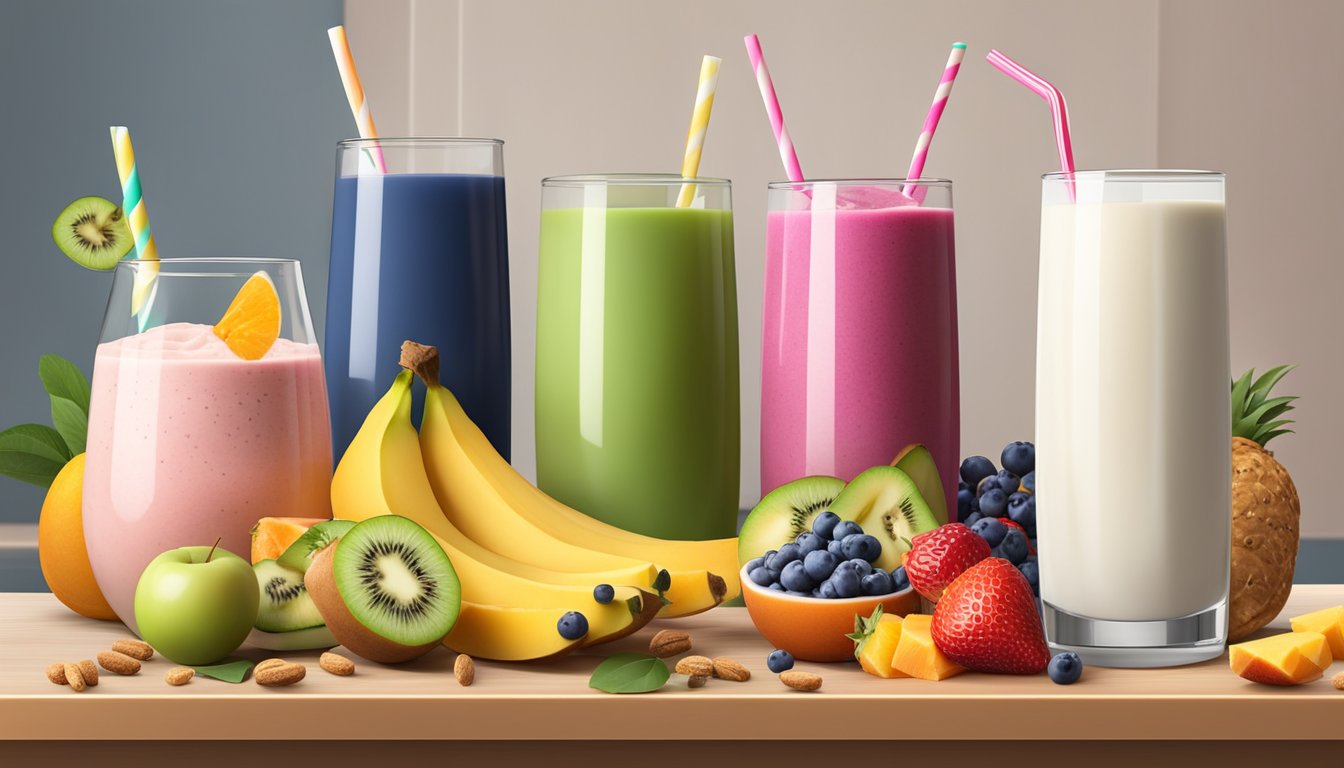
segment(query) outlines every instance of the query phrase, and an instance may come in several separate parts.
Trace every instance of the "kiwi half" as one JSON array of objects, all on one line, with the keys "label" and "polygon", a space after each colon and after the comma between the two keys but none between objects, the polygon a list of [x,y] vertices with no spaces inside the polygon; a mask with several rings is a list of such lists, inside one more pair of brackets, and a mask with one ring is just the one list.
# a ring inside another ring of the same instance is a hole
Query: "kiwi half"
[{"label": "kiwi half", "polygon": [[863,472],[843,489],[829,508],[843,520],[851,520],[859,524],[867,534],[874,536],[882,545],[881,557],[873,565],[889,571],[901,566],[901,555],[910,549],[911,541],[915,535],[937,528],[940,524],[909,475],[897,467],[877,466]]},{"label": "kiwi half", "polygon": [[922,497],[928,505],[935,519],[940,525],[948,522],[948,502],[940,473],[930,451],[922,444],[912,444],[907,446],[896,456],[891,465],[902,470],[914,481]]},{"label": "kiwi half", "polygon": [[349,650],[369,660],[384,663],[408,661],[428,653],[452,630],[461,609],[461,585],[448,557],[434,537],[410,519],[386,514],[358,523],[333,544],[315,554],[305,580],[317,608],[336,639]]},{"label": "kiwi half", "polygon": [[134,243],[124,213],[118,205],[102,197],[91,196],[79,198],[68,205],[58,216],[52,226],[52,238],[62,252],[80,266],[94,270],[111,270],[130,250]]},{"label": "kiwi half", "polygon": [[815,519],[820,513],[827,510],[845,486],[844,480],[829,476],[809,476],[785,484],[766,495],[749,514],[739,533],[739,560],[742,564],[796,538],[802,532],[810,530]]},{"label": "kiwi half", "polygon": [[304,574],[281,565],[274,560],[266,559],[253,564],[261,595],[256,628],[268,632],[286,632],[321,626],[324,622],[305,587]]}]

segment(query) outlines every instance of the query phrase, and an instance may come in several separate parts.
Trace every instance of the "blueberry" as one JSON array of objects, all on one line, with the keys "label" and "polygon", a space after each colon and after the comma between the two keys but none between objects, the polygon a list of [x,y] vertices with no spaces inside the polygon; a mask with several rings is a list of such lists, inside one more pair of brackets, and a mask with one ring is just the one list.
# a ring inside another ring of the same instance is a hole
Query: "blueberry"
[{"label": "blueberry", "polygon": [[777,582],[773,582],[768,585],[768,588],[777,591],[783,592],[785,589],[781,583]]},{"label": "blueberry", "polygon": [[998,475],[998,485],[1005,493],[1010,495],[1018,491],[1020,484],[1020,480],[1019,476],[1007,470],[1002,470]]},{"label": "blueberry", "polygon": [[749,575],[751,571],[764,565],[764,557],[757,557],[748,561],[745,566],[745,570]]},{"label": "blueberry", "polygon": [[828,579],[820,584],[818,588],[818,594],[821,598],[830,599],[835,599],[840,596],[835,589],[835,585],[831,579]]},{"label": "blueberry", "polygon": [[762,556],[762,565],[768,566],[769,562],[777,552],[776,550],[772,549],[766,551]]},{"label": "blueberry", "polygon": [[786,565],[781,572],[780,582],[787,590],[807,593],[817,586],[817,581],[809,576],[806,572],[803,561],[795,560]]},{"label": "blueberry", "polygon": [[564,614],[557,623],[557,629],[562,638],[569,640],[577,640],[586,635],[589,629],[589,623],[587,619],[582,613],[571,611]]},{"label": "blueberry", "polygon": [[1021,476],[1020,486],[1025,489],[1028,493],[1035,494],[1035,474],[1033,470]]},{"label": "blueberry", "polygon": [[771,558],[767,559],[765,565],[775,571],[782,571],[783,567],[789,563],[801,558],[801,553],[798,544],[792,542],[781,545],[776,554]]},{"label": "blueberry", "polygon": [[964,518],[958,521],[961,522],[969,527],[973,526],[975,523],[984,518],[981,512],[977,511],[974,511]]},{"label": "blueberry", "polygon": [[767,567],[762,566],[748,572],[748,578],[754,583],[765,588],[778,579],[778,572],[773,571]]},{"label": "blueberry", "polygon": [[599,584],[594,588],[593,595],[596,602],[600,604],[608,604],[613,601],[615,594],[614,588],[608,584]]},{"label": "blueberry", "polygon": [[860,525],[852,521],[841,521],[834,529],[832,535],[832,539],[837,540],[843,540],[846,536],[864,533]]},{"label": "blueberry", "polygon": [[847,560],[859,559],[870,562],[878,559],[881,554],[881,544],[875,537],[865,534],[850,535],[842,540],[842,550]]},{"label": "blueberry", "polygon": [[844,558],[842,542],[838,540],[833,540],[827,543],[827,551],[836,556],[837,560],[838,561]]},{"label": "blueberry", "polygon": [[837,570],[842,568],[851,570],[855,572],[861,577],[865,576],[873,572],[872,565],[867,561],[861,558],[855,558],[843,562],[838,565]]},{"label": "blueberry", "polygon": [[1016,505],[1010,500],[1008,512],[1010,519],[1023,527],[1030,535],[1036,531],[1036,502],[1035,497],[1024,494],[1014,494],[1023,497]]},{"label": "blueberry", "polygon": [[[1007,509],[1007,496],[998,486],[990,489],[979,497],[981,515],[989,517],[1002,517],[1006,515]],[[771,561],[767,560],[767,565],[771,565]]]},{"label": "blueberry", "polygon": [[773,673],[778,674],[786,671],[790,669],[794,666],[794,658],[788,651],[782,650],[775,650],[767,656],[767,667]]},{"label": "blueberry", "polygon": [[806,575],[818,583],[830,577],[840,561],[839,557],[826,550],[819,550],[807,554],[803,561]]},{"label": "blueberry", "polygon": [[963,519],[975,510],[976,497],[973,491],[968,488],[963,488],[958,490],[957,499],[958,519]]},{"label": "blueberry", "polygon": [[861,578],[861,590],[863,595],[870,596],[876,596],[890,594],[893,590],[893,583],[890,574],[881,570],[876,570]]},{"label": "blueberry", "polygon": [[804,557],[811,552],[824,549],[828,541],[817,534],[811,531],[800,534],[795,541],[798,547],[800,558]]},{"label": "blueberry", "polygon": [[1050,678],[1054,683],[1062,685],[1069,685],[1079,680],[1083,671],[1083,663],[1077,654],[1072,652],[1063,652],[1054,656],[1050,661],[1048,667],[1048,673]]},{"label": "blueberry", "polygon": [[963,480],[958,479],[958,491],[965,490],[970,490],[971,488],[969,484]]},{"label": "blueberry", "polygon": [[894,591],[901,591],[909,587],[909,580],[904,566],[899,566],[891,572],[892,579],[893,583]]},{"label": "blueberry", "polygon": [[813,522],[812,531],[824,539],[829,539],[833,537],[832,533],[837,524],[840,522],[840,518],[831,511],[827,510],[820,513]]},{"label": "blueberry", "polygon": [[993,463],[985,456],[972,456],[965,459],[960,466],[960,474],[961,480],[974,487],[984,478],[995,474],[996,470]]},{"label": "blueberry", "polygon": [[1027,580],[1031,586],[1034,594],[1039,595],[1039,567],[1037,561],[1029,559],[1019,565],[1018,569]]},{"label": "blueberry", "polygon": [[1028,543],[1026,535],[1019,529],[1010,526],[999,546],[1000,556],[1008,560],[1013,564],[1017,565],[1025,561],[1028,555]]},{"label": "blueberry", "polygon": [[992,547],[998,546],[1003,540],[1007,532],[1007,527],[997,518],[990,517],[980,519],[971,527],[972,531],[979,535]]},{"label": "blueberry", "polygon": [[861,591],[861,576],[857,569],[846,567],[838,567],[827,582],[833,585],[837,597],[846,598],[858,596]]},{"label": "blueberry", "polygon": [[1001,454],[1001,463],[1004,468],[1018,475],[1023,475],[1034,470],[1035,462],[1035,449],[1033,443],[1021,441],[1016,441],[1006,445]]},{"label": "blueberry", "polygon": [[983,479],[977,485],[975,491],[977,498],[983,495],[991,489],[999,488],[999,476],[996,474]]}]

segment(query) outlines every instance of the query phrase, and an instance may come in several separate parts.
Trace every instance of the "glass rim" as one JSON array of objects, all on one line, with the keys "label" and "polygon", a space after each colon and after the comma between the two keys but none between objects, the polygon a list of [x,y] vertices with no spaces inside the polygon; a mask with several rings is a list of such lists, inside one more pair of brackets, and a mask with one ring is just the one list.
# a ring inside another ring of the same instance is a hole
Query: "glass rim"
[{"label": "glass rim", "polygon": [[1073,172],[1055,171],[1042,174],[1042,181],[1110,181],[1134,183],[1183,181],[1188,182],[1206,182],[1224,180],[1227,174],[1222,171],[1194,169],[1092,169],[1090,170],[1077,170]]},{"label": "glass rim", "polygon": [[688,183],[700,186],[729,187],[732,183],[728,179],[709,177],[685,177],[678,174],[662,173],[611,173],[607,174],[583,174],[559,175],[542,178],[542,187],[583,187],[596,185],[619,186],[662,186],[679,185]]},{"label": "glass rim", "polygon": [[123,258],[117,262],[115,266],[119,267],[123,265],[142,265],[155,264],[159,266],[179,264],[222,264],[226,265],[243,264],[301,265],[301,260],[292,258],[248,257],[172,257],[159,259]]},{"label": "glass rim", "polygon": [[842,187],[863,186],[905,186],[910,185],[922,187],[951,187],[953,183],[950,179],[938,177],[923,177],[912,179],[867,177],[869,178],[837,178],[805,179],[798,181],[781,181],[769,182],[767,188],[773,190],[795,190],[799,187],[826,185]]},{"label": "glass rim", "polygon": [[338,140],[337,144],[338,148],[363,148],[373,146],[412,146],[422,144],[428,146],[503,146],[503,139],[468,137],[426,136],[422,137],[408,136],[394,136],[372,138],[358,137]]}]

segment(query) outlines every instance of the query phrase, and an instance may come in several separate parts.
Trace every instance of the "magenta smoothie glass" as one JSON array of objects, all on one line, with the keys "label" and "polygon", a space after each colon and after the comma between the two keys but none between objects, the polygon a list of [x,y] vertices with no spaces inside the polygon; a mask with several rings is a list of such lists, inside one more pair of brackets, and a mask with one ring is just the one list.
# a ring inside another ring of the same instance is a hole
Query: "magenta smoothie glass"
[{"label": "magenta smoothie glass", "polygon": [[930,450],[942,478],[950,517],[954,517],[959,447],[958,349],[953,214],[950,181],[935,179],[852,179],[772,183],[769,187],[762,357],[761,494],[806,475],[835,475],[847,481],[870,466],[889,464],[907,444],[922,443]]},{"label": "magenta smoothie glass", "polygon": [[[158,553],[178,547],[214,543],[246,559],[250,549],[249,530],[263,516],[330,518],[331,436],[323,369],[306,302],[299,263],[292,260],[238,259],[176,259],[153,262],[131,260],[118,263],[94,365],[83,493],[83,523],[91,565],[99,587],[123,622],[135,631],[134,594],[142,570]],[[280,297],[281,336],[259,360],[240,359],[212,330],[246,280],[257,272],[266,272]]]}]

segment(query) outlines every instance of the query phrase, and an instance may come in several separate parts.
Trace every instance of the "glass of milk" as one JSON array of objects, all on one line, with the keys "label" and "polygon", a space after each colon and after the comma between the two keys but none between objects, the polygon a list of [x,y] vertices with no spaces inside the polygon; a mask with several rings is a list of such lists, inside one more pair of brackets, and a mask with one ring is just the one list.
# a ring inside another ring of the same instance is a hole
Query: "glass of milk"
[{"label": "glass of milk", "polygon": [[1230,552],[1231,457],[1228,279],[1225,240],[1225,176],[1217,172],[1164,170],[1051,173],[1043,177],[1038,309],[1036,416],[1040,590],[1047,639],[1053,651],[1076,651],[1086,662],[1106,666],[1145,667],[1192,663],[1221,655],[1226,639]]}]

